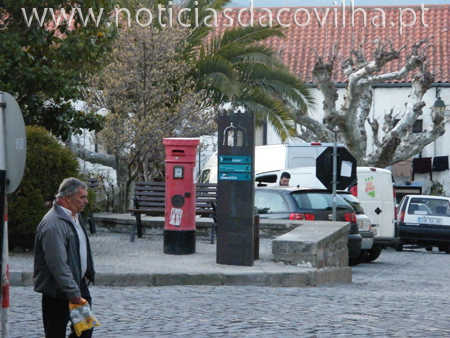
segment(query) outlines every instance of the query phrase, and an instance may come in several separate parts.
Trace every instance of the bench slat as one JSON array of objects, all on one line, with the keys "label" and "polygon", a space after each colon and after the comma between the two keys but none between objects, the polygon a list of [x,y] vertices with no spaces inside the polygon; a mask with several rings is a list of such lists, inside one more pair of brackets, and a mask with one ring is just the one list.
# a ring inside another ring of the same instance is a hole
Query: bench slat
[{"label": "bench slat", "polygon": [[[164,215],[165,211],[165,182],[135,182],[134,198],[135,202],[135,207],[128,210],[130,212],[134,213],[136,217],[141,214],[152,215]],[[196,186],[196,215],[207,216],[215,215],[216,213],[211,204],[211,202],[216,203],[217,197],[217,185],[210,183],[198,183]]]}]

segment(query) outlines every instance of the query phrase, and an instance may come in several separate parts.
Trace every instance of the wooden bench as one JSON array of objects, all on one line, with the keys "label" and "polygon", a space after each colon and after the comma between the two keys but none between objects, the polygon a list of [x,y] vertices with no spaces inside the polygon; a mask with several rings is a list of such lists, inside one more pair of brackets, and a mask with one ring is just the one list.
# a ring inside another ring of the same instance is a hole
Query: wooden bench
[{"label": "wooden bench", "polygon": [[[137,229],[138,238],[142,238],[142,224],[141,215],[158,216],[165,216],[165,182],[135,182],[133,203],[134,201],[134,208],[128,210],[136,219],[135,227],[133,228],[132,237],[132,241],[136,227]],[[200,215],[206,217],[212,217],[215,224],[215,217],[216,211],[215,209],[217,197],[217,184],[199,183],[196,186],[196,215]]]}]

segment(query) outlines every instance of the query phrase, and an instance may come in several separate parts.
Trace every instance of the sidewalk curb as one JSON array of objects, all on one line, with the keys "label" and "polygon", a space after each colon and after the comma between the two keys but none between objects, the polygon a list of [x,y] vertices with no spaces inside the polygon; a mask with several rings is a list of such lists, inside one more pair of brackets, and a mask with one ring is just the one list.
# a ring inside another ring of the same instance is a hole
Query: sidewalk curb
[{"label": "sidewalk curb", "polygon": [[[133,286],[153,286],[158,287],[163,286],[186,285],[239,286],[258,286],[281,287],[302,287],[315,286],[333,283],[348,283],[352,281],[351,267],[343,267],[339,268],[313,269],[306,269],[299,272],[269,272],[263,271],[259,272],[213,273],[206,273],[202,272],[196,273],[124,273],[97,273],[95,286],[118,286],[122,287]],[[31,272],[19,271],[10,271],[10,286],[20,286],[27,287],[33,285],[33,277]]]}]

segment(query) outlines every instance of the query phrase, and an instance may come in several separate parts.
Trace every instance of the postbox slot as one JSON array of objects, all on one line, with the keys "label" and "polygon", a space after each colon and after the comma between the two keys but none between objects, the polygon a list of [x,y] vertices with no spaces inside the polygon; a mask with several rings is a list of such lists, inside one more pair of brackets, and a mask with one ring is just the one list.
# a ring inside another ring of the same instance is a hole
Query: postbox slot
[{"label": "postbox slot", "polygon": [[184,150],[179,149],[181,150],[173,149],[172,152],[174,154],[184,154]]}]

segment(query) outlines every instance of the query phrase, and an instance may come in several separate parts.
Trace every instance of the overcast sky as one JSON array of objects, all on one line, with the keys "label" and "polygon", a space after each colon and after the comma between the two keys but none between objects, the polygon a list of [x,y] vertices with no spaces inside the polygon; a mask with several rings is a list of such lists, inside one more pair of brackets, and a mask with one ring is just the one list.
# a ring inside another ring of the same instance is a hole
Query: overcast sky
[{"label": "overcast sky", "polygon": [[[253,0],[253,7],[304,7],[308,6],[319,7],[329,7],[333,6],[333,0],[317,0],[313,1],[295,0]],[[430,1],[418,0],[354,0],[355,7],[362,6],[388,6],[402,5],[406,6],[411,5],[416,5],[445,4],[449,4],[450,0],[434,0]],[[226,7],[250,7],[250,0],[234,0]],[[343,0],[335,0],[338,6],[342,6]],[[345,5],[348,6],[351,4],[350,0],[345,0]]]}]

